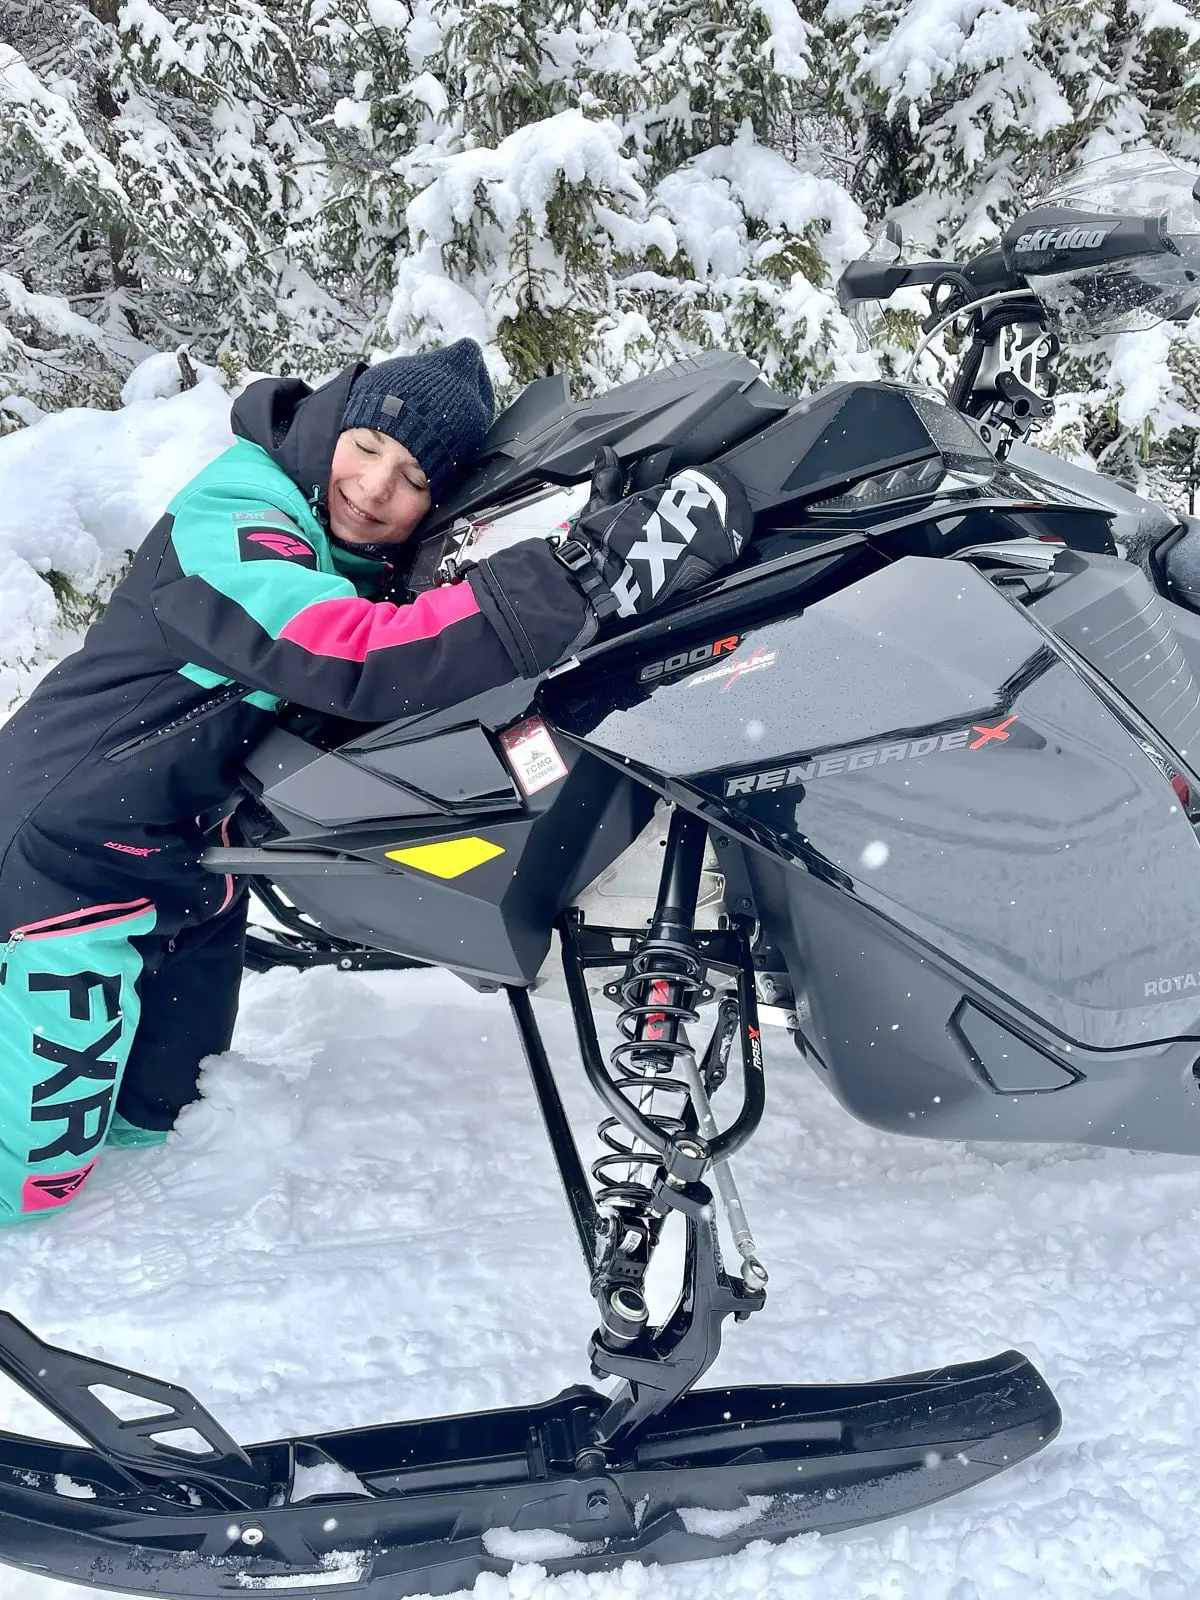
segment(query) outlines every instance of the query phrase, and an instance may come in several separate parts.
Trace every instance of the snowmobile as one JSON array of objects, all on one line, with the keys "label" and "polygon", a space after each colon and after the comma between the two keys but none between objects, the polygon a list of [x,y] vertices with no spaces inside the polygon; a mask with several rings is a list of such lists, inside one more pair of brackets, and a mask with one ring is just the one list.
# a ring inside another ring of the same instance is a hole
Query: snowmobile
[{"label": "snowmobile", "polygon": [[[841,283],[848,309],[918,286],[930,298],[929,336],[953,321],[965,354],[950,396],[905,382],[839,382],[800,402],[771,389],[745,358],[713,353],[576,403],[559,377],[534,382],[497,421],[472,481],[432,519],[415,583],[469,554],[472,532],[588,479],[599,448],[615,449],[632,489],[717,460],[747,487],[756,535],[738,565],[662,614],[615,632],[548,675],[383,727],[280,725],[248,759],[236,846],[213,843],[207,865],[251,877],[276,922],[254,945],[260,965],[442,966],[509,1001],[599,1314],[588,1350],[594,1380],[542,1404],[239,1446],[192,1394],[170,1383],[53,1347],[0,1313],[0,1368],[74,1430],[79,1446],[0,1435],[0,1559],[76,1583],[163,1595],[213,1597],[277,1587],[293,1595],[446,1593],[510,1568],[496,1531],[543,1532],[548,1571],[605,1569],[631,1558],[673,1562],[903,1514],[984,1480],[1046,1445],[1062,1420],[1051,1390],[1020,1353],[858,1385],[696,1387],[718,1356],[724,1325],[762,1312],[769,1279],[730,1165],[764,1116],[763,1021],[780,1021],[811,1068],[854,1114],[882,1128],[929,1136],[1200,1150],[1200,986],[1192,928],[1200,882],[1200,527],[1030,449],[1023,439],[1052,402],[1053,362],[1065,332],[1190,313],[1200,296],[1200,216],[1191,175],[1152,160],[1059,193],[1015,223],[998,248],[961,265],[865,258]],[[570,1000],[584,1073],[603,1104],[598,1157],[587,1165],[564,1107],[530,998],[559,991]],[[646,1279],[667,1228],[682,1236],[682,1284],[665,1322],[650,1318]],[[327,1467],[353,1488],[299,1498],[297,1476]]]}]

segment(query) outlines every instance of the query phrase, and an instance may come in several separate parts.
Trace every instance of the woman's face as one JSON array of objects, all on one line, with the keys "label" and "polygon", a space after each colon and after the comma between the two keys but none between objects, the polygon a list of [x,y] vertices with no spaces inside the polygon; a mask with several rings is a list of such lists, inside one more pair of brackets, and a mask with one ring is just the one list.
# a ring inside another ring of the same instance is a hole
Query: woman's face
[{"label": "woman's face", "polygon": [[328,497],[331,528],[338,538],[350,544],[404,544],[430,509],[431,496],[427,477],[409,450],[386,434],[367,428],[353,428],[339,434],[330,473]]}]

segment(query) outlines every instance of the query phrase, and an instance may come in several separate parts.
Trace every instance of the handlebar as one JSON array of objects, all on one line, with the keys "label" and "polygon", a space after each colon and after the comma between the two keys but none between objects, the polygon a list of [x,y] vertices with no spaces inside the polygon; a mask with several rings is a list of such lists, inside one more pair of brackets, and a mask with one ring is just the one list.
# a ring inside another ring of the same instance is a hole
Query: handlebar
[{"label": "handlebar", "polygon": [[836,288],[843,312],[870,300],[885,303],[901,290],[916,286],[957,290],[938,305],[936,293],[930,299],[933,320],[952,310],[967,310],[972,304],[995,295],[1025,290],[1036,299],[1030,276],[1047,277],[1157,255],[1179,255],[1179,248],[1168,231],[1165,216],[1097,214],[1046,204],[1023,214],[1007,229],[1000,244],[965,261],[887,262],[864,257],[847,265]]},{"label": "handlebar", "polygon": [[[1056,323],[1048,307],[1061,292],[1051,284],[1077,282],[1085,285],[1082,298],[1103,299],[1106,272],[1162,276],[1164,259],[1184,255],[1170,233],[1166,214],[1095,212],[1070,204],[1046,203],[1023,214],[1008,228],[999,245],[964,261],[860,259],[847,265],[837,285],[839,306],[866,333],[856,309],[868,302],[886,303],[904,289],[925,289],[929,311],[906,375],[910,378],[923,351],[942,330],[953,323],[968,342],[947,392],[952,405],[981,424],[981,435],[1003,456],[1014,441],[1049,418],[1057,381],[1053,367],[1061,349]],[[900,235],[893,227],[888,234],[899,255]]]},{"label": "handlebar", "polygon": [[[909,263],[887,263],[865,257],[850,263],[844,270],[837,287],[838,303],[846,313],[856,305],[871,301],[886,302],[902,289],[926,287],[934,289],[943,284],[960,292],[962,307],[992,294],[1027,287],[1025,280],[1006,266],[1002,251],[998,248],[984,252],[966,262],[945,262],[922,260]],[[943,314],[941,307],[934,307],[937,315]]]}]

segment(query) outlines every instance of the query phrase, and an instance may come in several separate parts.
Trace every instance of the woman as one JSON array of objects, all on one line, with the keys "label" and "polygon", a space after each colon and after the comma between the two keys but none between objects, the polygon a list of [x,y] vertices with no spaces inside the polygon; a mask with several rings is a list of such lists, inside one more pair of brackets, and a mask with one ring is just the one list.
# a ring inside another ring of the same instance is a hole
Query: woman
[{"label": "woman", "polygon": [[[731,561],[749,527],[749,511],[735,486],[694,479],[621,502],[613,459],[600,475],[609,488],[559,550],[536,538],[497,554],[459,582],[398,605],[381,598],[397,553],[430,510],[461,484],[493,420],[493,392],[478,347],[465,339],[443,350],[350,369],[314,392],[297,380],[259,380],[233,406],[234,445],[185,485],[146,539],[103,616],[0,733],[0,1223],[62,1210],[87,1182],[103,1143],[157,1143],[196,1094],[200,1059],[228,1048],[235,1018],[245,930],[245,896],[199,866],[202,833],[229,805],[247,749],[268,729],[282,702],[370,724],[448,705],[559,661],[609,613],[638,614]],[[670,578],[658,584],[636,575],[636,541],[660,510],[687,524]]]}]

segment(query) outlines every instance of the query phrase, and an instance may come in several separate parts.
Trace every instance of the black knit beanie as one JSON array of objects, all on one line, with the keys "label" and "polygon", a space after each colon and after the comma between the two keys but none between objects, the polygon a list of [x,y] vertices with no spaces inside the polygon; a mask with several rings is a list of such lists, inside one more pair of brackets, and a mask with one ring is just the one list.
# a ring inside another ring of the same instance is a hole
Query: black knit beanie
[{"label": "black knit beanie", "polygon": [[411,356],[395,358],[367,368],[353,383],[341,420],[341,429],[370,428],[386,434],[409,449],[430,481],[432,503],[440,503],[459,485],[486,436],[494,417],[494,393],[479,347],[473,340],[465,338],[445,348]]}]

